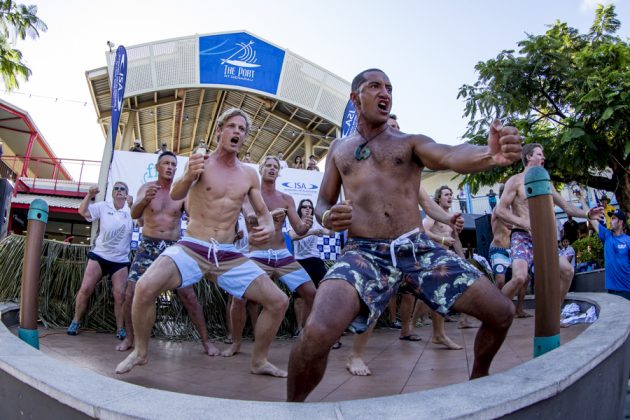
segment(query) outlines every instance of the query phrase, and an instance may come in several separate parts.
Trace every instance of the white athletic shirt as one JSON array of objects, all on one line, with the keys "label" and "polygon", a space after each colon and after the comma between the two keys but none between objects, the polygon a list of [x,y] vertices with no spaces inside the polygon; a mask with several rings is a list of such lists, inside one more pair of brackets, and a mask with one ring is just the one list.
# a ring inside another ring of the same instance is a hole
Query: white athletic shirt
[{"label": "white athletic shirt", "polygon": [[102,258],[112,262],[123,263],[129,262],[129,257],[132,229],[132,219],[130,215],[129,207],[125,205],[119,211],[114,207],[113,203],[103,201],[89,205],[88,210],[91,216],[86,219],[90,222],[96,220],[100,220],[99,233],[95,242],[95,248],[91,251]]},{"label": "white athletic shirt", "polygon": [[[296,240],[293,242],[294,248],[294,259],[299,260],[314,257],[320,258],[321,256],[317,246],[318,235],[311,235],[307,237],[300,240]],[[310,229],[322,229],[321,225],[313,218],[313,227]],[[289,230],[292,230],[289,223]]]}]

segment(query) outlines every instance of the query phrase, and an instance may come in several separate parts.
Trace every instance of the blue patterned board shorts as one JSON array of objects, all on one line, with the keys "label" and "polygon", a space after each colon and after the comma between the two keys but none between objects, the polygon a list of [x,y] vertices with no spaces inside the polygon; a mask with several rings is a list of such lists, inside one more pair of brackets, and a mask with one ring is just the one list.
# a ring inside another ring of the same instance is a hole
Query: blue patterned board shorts
[{"label": "blue patterned board shorts", "polygon": [[329,270],[323,281],[334,279],[343,280],[353,285],[364,305],[359,316],[351,323],[351,329],[359,334],[366,331],[369,325],[376,321],[387,306],[390,299],[400,288],[402,292],[409,292],[426,303],[431,309],[443,315],[447,314],[454,303],[477,279],[483,276],[479,270],[453,252],[441,247],[429,239],[425,233],[410,236],[402,242],[381,239],[350,238],[343,251],[343,256]]},{"label": "blue patterned board shorts", "polygon": [[145,236],[143,236],[129,271],[128,280],[136,282],[164,250],[178,241],[163,240]]}]

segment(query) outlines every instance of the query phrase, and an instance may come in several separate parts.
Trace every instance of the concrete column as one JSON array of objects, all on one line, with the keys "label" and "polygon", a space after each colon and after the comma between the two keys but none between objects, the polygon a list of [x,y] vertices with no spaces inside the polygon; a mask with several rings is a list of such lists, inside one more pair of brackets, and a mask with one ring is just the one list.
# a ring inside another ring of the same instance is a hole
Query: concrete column
[{"label": "concrete column", "polygon": [[304,137],[304,150],[305,148],[304,159],[307,163],[309,156],[313,154],[312,138],[309,134],[304,134],[303,139]]},{"label": "concrete column", "polygon": [[135,139],[134,133],[134,129],[136,126],[136,119],[135,112],[128,111],[127,114],[128,114],[127,123],[124,127],[121,140],[119,146],[119,150],[125,151],[130,149]]}]

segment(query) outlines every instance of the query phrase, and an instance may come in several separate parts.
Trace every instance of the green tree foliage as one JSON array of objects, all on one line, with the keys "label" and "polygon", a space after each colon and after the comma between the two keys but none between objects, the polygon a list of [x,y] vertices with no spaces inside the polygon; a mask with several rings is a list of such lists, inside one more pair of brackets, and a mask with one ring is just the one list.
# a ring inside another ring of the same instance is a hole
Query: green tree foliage
[{"label": "green tree foliage", "polygon": [[[591,31],[585,34],[558,21],[550,27],[544,35],[527,35],[526,39],[518,43],[519,51],[504,50],[495,58],[475,65],[480,78],[475,84],[462,86],[458,96],[466,100],[465,115],[470,119],[465,137],[473,144],[485,144],[489,124],[496,116],[503,122],[517,127],[527,142],[537,142],[544,146],[546,159],[545,166],[554,182],[576,181],[594,188],[613,191],[624,209],[630,212],[630,44],[615,35],[621,25],[615,14],[614,5],[604,6],[599,5]],[[502,181],[523,169],[520,163],[507,168],[497,168],[491,171],[467,176],[465,182],[469,182],[475,193],[480,186]]]},{"label": "green tree foliage", "polygon": [[3,81],[6,89],[11,90],[19,86],[18,79],[21,78],[27,80],[32,71],[22,62],[22,53],[14,47],[18,40],[25,40],[27,36],[34,39],[39,37],[40,31],[45,32],[47,28],[46,24],[36,16],[37,12],[37,6],[18,4],[11,0],[0,0],[0,77]]}]

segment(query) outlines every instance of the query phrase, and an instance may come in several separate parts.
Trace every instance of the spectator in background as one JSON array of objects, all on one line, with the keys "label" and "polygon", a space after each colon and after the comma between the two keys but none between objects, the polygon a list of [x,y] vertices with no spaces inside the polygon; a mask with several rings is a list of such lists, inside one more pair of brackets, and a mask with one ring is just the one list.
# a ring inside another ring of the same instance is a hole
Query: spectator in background
[{"label": "spectator in background", "polygon": [[630,236],[624,233],[627,226],[627,215],[619,209],[606,214],[610,219],[611,227],[610,231],[603,223],[596,220],[592,220],[592,226],[595,231],[603,243],[604,249],[605,277],[605,286],[609,293],[618,295],[630,300]]},{"label": "spectator in background", "polygon": [[615,207],[610,204],[610,200],[606,194],[603,194],[600,200],[601,204],[601,207],[605,208],[604,209],[605,219],[606,223],[606,227],[610,230],[612,229],[611,220],[611,216],[609,215],[615,211]]},{"label": "spectator in background", "polygon": [[284,159],[283,152],[279,152],[278,155],[277,155],[280,162],[280,170],[288,168],[288,164]]},{"label": "spectator in background", "polygon": [[157,149],[154,153],[156,154],[160,154],[169,151],[166,142],[164,142],[161,144],[161,148]]},{"label": "spectator in background", "polygon": [[3,144],[1,140],[0,142],[0,159],[2,158],[3,154],[3,146],[2,148]]},{"label": "spectator in background", "polygon": [[317,161],[315,156],[310,154],[309,159],[306,170],[310,170],[319,171],[319,167],[317,165]]},{"label": "spectator in background", "polygon": [[488,202],[492,212],[492,209],[493,211],[497,203],[497,194],[492,190],[494,189],[490,189],[487,196],[488,198]]},{"label": "spectator in background", "polygon": [[[295,258],[302,267],[306,270],[316,287],[318,286],[320,281],[326,273],[327,270],[323,260],[321,260],[319,251],[317,247],[317,240],[318,236],[331,234],[329,230],[325,229],[317,222],[313,218],[313,226],[303,235],[298,235],[289,224],[288,234],[294,242],[294,250]],[[314,207],[311,199],[302,199],[299,203],[297,209],[297,214],[301,220],[305,215],[313,216]]]},{"label": "spectator in background", "polygon": [[460,209],[462,213],[466,213],[468,212],[467,210],[466,195],[462,188],[461,190],[460,188],[458,195],[457,196],[459,203]]},{"label": "spectator in background", "polygon": [[[575,251],[571,245],[570,246],[570,241],[567,236],[562,236],[561,245],[559,251],[559,255],[566,258],[571,264],[575,271],[576,265],[576,255]],[[566,235],[566,231],[565,234]]]},{"label": "spectator in background", "polygon": [[242,162],[247,163],[251,163],[251,157],[250,152],[246,152],[244,158],[243,156]]},{"label": "spectator in background", "polygon": [[304,163],[302,159],[302,156],[299,155],[294,158],[293,168],[296,169],[305,169],[305,167]]},{"label": "spectator in background", "polygon": [[[313,226],[303,235],[298,235],[293,228],[291,224],[288,224],[288,234],[293,241],[294,249],[294,258],[306,271],[316,287],[327,272],[326,266],[324,262],[320,257],[320,253],[317,246],[318,236],[330,234],[331,232],[324,228],[313,219]],[[301,220],[306,216],[313,216],[314,207],[311,199],[302,199],[297,206],[297,213]],[[301,317],[304,312],[304,301],[300,296],[296,296],[295,301],[295,311],[297,319],[298,329],[300,329],[304,321]],[[337,348],[341,346],[340,340],[332,348]]]},{"label": "spectator in background", "polygon": [[129,207],[125,205],[129,187],[123,182],[117,181],[114,185],[112,191],[113,202],[103,201],[91,204],[91,200],[98,194],[99,190],[97,186],[91,187],[80,205],[78,213],[89,222],[100,220],[99,234],[96,239],[94,248],[88,254],[88,261],[79,291],[76,296],[74,317],[67,331],[67,335],[77,335],[79,331],[80,321],[87,307],[90,298],[98,282],[107,274],[111,277],[114,301],[114,308],[117,330],[117,338],[122,340],[127,336],[123,326],[123,305],[128,273],[128,269],[130,265],[129,257],[132,229],[132,220]]},{"label": "spectator in background", "polygon": [[563,225],[563,241],[566,237],[570,245],[578,239],[579,223],[574,220],[572,216],[568,215],[568,219]]},{"label": "spectator in background", "polygon": [[134,152],[145,152],[145,149],[142,147],[140,139],[136,139],[135,141],[134,139],[134,143],[133,147],[131,147],[129,151]]}]

